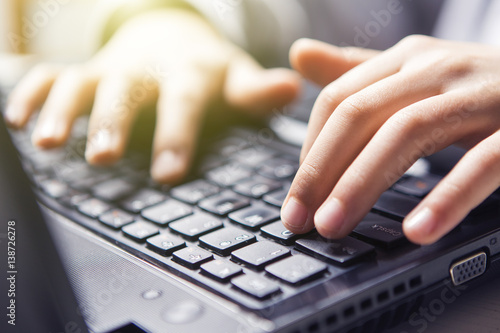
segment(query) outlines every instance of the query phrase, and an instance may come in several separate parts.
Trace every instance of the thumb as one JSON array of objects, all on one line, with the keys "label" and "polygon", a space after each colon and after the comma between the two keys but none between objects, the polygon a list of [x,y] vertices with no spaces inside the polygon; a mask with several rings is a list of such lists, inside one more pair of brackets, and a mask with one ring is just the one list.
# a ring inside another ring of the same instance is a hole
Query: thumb
[{"label": "thumb", "polygon": [[322,86],[325,86],[356,66],[380,53],[380,51],[355,47],[338,47],[330,44],[315,40],[303,38],[296,41],[291,47],[289,57],[293,68],[294,68],[306,78]]},{"label": "thumb", "polygon": [[264,113],[268,112],[274,108],[278,108],[287,104],[298,96],[300,89],[300,76],[292,70],[285,68],[281,68],[265,69],[251,57],[245,53],[239,53],[230,63],[228,69],[224,86],[224,97],[228,104],[243,110],[251,112]]}]

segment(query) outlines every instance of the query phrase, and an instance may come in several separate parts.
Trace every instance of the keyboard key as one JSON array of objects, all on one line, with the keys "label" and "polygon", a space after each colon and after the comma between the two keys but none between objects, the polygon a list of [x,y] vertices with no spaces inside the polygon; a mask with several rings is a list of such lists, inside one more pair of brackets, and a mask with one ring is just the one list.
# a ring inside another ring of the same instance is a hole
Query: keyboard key
[{"label": "keyboard key", "polygon": [[103,200],[108,201],[116,201],[122,199],[127,196],[131,194],[135,189],[134,185],[124,180],[119,178],[115,178],[99,183],[94,186],[92,191],[95,196]]},{"label": "keyboard key", "polygon": [[211,184],[204,180],[195,180],[195,181],[182,185],[176,187],[171,190],[172,197],[190,204],[197,204],[201,200],[213,195],[219,192],[220,188],[218,186]]},{"label": "keyboard key", "polygon": [[77,209],[82,213],[90,217],[95,218],[96,218],[103,213],[111,209],[110,205],[98,199],[94,198],[90,198],[81,202],[77,205]]},{"label": "keyboard key", "polygon": [[238,262],[242,263],[254,269],[260,270],[266,265],[276,261],[290,254],[289,249],[283,246],[273,242],[267,241],[260,241],[242,248],[231,253],[231,259]]},{"label": "keyboard key", "polygon": [[215,152],[223,157],[228,157],[241,150],[249,146],[250,142],[240,137],[234,136],[230,136],[213,145]]},{"label": "keyboard key", "polygon": [[196,174],[202,175],[206,174],[206,172],[227,163],[227,159],[224,157],[218,154],[205,154],[201,159],[195,166]]},{"label": "keyboard key", "polygon": [[169,200],[154,206],[147,208],[142,211],[142,216],[147,219],[152,221],[160,225],[166,225],[173,221],[192,214],[192,208],[183,203],[173,200]]},{"label": "keyboard key", "polygon": [[296,248],[304,252],[320,258],[328,260],[330,262],[343,265],[347,265],[357,261],[366,257],[374,251],[374,247],[373,246],[351,237],[346,237],[339,240],[329,240],[317,234],[312,234],[296,241]]},{"label": "keyboard key", "polygon": [[43,172],[51,170],[57,171],[55,167],[60,165],[63,163],[55,163],[61,161],[67,156],[67,152],[62,148],[58,148],[56,149],[44,150],[40,150],[36,149],[30,154],[26,154],[25,157],[30,160],[34,169],[37,171]]},{"label": "keyboard key", "polygon": [[60,179],[66,182],[71,182],[80,179],[87,178],[92,176],[91,167],[82,159],[73,159],[65,163],[61,163],[54,167],[54,171],[55,175]]},{"label": "keyboard key", "polygon": [[209,252],[200,248],[196,247],[187,247],[177,251],[173,253],[173,260],[178,263],[191,269],[195,269],[199,268],[201,264],[205,263],[213,259],[213,255]]},{"label": "keyboard key", "polygon": [[144,221],[137,221],[127,225],[122,228],[123,233],[128,237],[138,242],[144,242],[147,238],[155,235],[159,233],[158,228],[152,224]]},{"label": "keyboard key", "polygon": [[279,220],[268,225],[264,226],[260,229],[263,235],[267,237],[271,238],[283,244],[288,245],[292,245],[295,239],[299,236],[286,229],[281,220]]},{"label": "keyboard key", "polygon": [[220,216],[224,216],[232,212],[247,206],[251,203],[248,198],[238,195],[233,192],[229,191],[224,191],[224,192],[204,200],[200,201],[199,207],[207,211],[215,214]]},{"label": "keyboard key", "polygon": [[229,255],[233,251],[256,241],[256,237],[252,233],[239,229],[232,227],[228,227],[213,232],[209,234],[203,236],[199,239],[200,245],[220,255],[225,256]]},{"label": "keyboard key", "polygon": [[295,285],[310,281],[323,275],[327,270],[328,265],[318,260],[302,254],[297,254],[270,265],[265,268],[266,272],[289,284]]},{"label": "keyboard key", "polygon": [[392,189],[398,192],[420,198],[422,198],[428,194],[437,184],[442,178],[434,175],[428,174],[421,177],[410,176],[404,177],[395,184],[393,185]]},{"label": "keyboard key", "polygon": [[288,189],[284,189],[282,190],[276,191],[266,195],[263,198],[264,201],[269,204],[277,207],[281,207],[288,193]]},{"label": "keyboard key", "polygon": [[252,175],[252,171],[240,164],[234,163],[230,163],[207,172],[206,177],[209,180],[220,186],[225,187],[233,186],[233,185],[242,180],[248,178]]},{"label": "keyboard key", "polygon": [[272,158],[276,153],[276,152],[266,147],[262,146],[253,146],[236,152],[232,157],[235,161],[253,168],[261,165]]},{"label": "keyboard key", "polygon": [[125,209],[129,211],[134,213],[138,213],[145,208],[155,205],[165,200],[166,200],[166,195],[156,190],[147,188],[144,188],[125,199],[121,202],[121,206]]},{"label": "keyboard key", "polygon": [[393,191],[385,191],[380,197],[373,207],[373,210],[389,217],[397,220],[402,221],[406,215],[410,212],[417,206],[420,201],[419,199],[401,194]]},{"label": "keyboard key", "polygon": [[70,186],[75,189],[86,192],[88,192],[92,191],[94,186],[99,183],[105,181],[111,177],[111,175],[109,174],[101,174],[101,175],[90,177],[84,178],[80,178],[72,182],[71,182]]},{"label": "keyboard key", "polygon": [[169,234],[163,233],[155,236],[151,237],[146,240],[146,244],[148,248],[164,256],[169,256],[175,251],[181,249],[186,246],[184,240],[179,237]]},{"label": "keyboard key", "polygon": [[358,225],[352,232],[368,242],[388,248],[393,247],[406,239],[403,232],[401,223],[390,219],[383,216],[372,213],[369,213]]},{"label": "keyboard key", "polygon": [[220,282],[224,283],[229,281],[233,277],[241,273],[242,272],[242,268],[236,264],[223,260],[215,260],[204,264],[200,267],[203,273]]},{"label": "keyboard key", "polygon": [[271,160],[262,166],[258,171],[259,174],[268,178],[280,180],[290,178],[294,176],[298,169],[298,163],[287,159],[281,158],[276,158]]},{"label": "keyboard key", "polygon": [[274,220],[279,219],[280,215],[280,211],[276,208],[262,205],[254,205],[249,207],[239,210],[228,215],[229,219],[232,221],[250,229],[255,230],[259,229],[262,226]]},{"label": "keyboard key", "polygon": [[199,237],[222,227],[223,225],[222,221],[208,214],[200,213],[195,214],[169,224],[169,228],[175,232],[180,234],[189,240],[194,241],[198,239]]},{"label": "keyboard key", "polygon": [[58,199],[63,205],[70,207],[75,207],[80,203],[90,198],[90,195],[73,189],[69,189],[67,193],[63,196]]},{"label": "keyboard key", "polygon": [[267,298],[271,296],[280,292],[281,290],[278,284],[264,277],[260,276],[256,274],[246,274],[241,276],[234,278],[231,282],[233,286],[250,295],[258,299],[262,299]]},{"label": "keyboard key", "polygon": [[125,212],[120,209],[115,208],[99,216],[99,221],[111,228],[115,229],[119,229],[124,226],[134,221],[134,217],[131,215]]},{"label": "keyboard key", "polygon": [[49,179],[42,181],[40,184],[41,189],[49,196],[55,199],[61,198],[67,194],[69,190],[67,185],[64,183],[58,180],[54,179]]},{"label": "keyboard key", "polygon": [[233,190],[238,193],[247,196],[252,197],[257,199],[262,197],[264,195],[281,188],[281,184],[280,182],[262,177],[256,176],[251,179],[241,182],[235,185]]}]

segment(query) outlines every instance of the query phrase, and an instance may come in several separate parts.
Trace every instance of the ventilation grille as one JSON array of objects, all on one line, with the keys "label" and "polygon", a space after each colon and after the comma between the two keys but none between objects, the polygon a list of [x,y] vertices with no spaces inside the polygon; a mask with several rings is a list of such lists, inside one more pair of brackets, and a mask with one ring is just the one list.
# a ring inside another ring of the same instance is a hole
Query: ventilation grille
[{"label": "ventilation grille", "polygon": [[[381,290],[371,296],[362,299],[356,303],[350,304],[346,306],[340,311],[336,313],[330,313],[326,316],[317,320],[308,322],[300,329],[291,332],[295,333],[304,333],[329,332],[352,321],[355,317],[359,317],[366,313],[370,312],[376,306],[384,306],[388,304],[391,299],[402,296],[415,289],[421,286],[422,282],[420,274],[402,282],[395,284],[389,289]],[[413,309],[417,303],[421,303],[423,299],[419,298],[415,300],[403,302],[380,315],[376,318],[372,318],[363,324],[355,324],[354,330],[366,326],[372,328],[382,329],[381,325],[387,325],[391,326],[396,325],[404,319],[406,314],[409,314],[411,309]],[[397,312],[397,316],[393,315]]]}]

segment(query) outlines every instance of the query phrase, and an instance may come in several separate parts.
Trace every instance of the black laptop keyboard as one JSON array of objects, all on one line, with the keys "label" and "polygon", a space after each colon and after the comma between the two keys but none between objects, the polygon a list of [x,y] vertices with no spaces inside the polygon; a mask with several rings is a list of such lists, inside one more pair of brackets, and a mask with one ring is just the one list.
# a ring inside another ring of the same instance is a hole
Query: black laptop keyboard
[{"label": "black laptop keyboard", "polygon": [[149,179],[147,156],[131,154],[111,169],[94,168],[85,163],[82,151],[85,144],[85,121],[81,119],[74,132],[74,137],[65,148],[49,151],[38,151],[30,145],[29,130],[14,133],[15,142],[22,153],[26,167],[41,195],[41,200],[54,210],[82,225],[127,251],[164,269],[246,306],[257,308],[304,291],[325,279],[348,271],[357,265],[377,260],[377,252],[401,246],[410,246],[402,233],[401,220],[436,184],[440,177],[429,175],[421,177],[405,176],[381,197],[369,214],[347,238],[329,242],[313,231],[305,235],[296,235],[285,229],[280,220],[280,208],[298,166],[298,149],[286,146],[270,136],[263,139],[249,131],[237,131],[211,145],[192,174],[197,176],[176,187],[160,186]]}]

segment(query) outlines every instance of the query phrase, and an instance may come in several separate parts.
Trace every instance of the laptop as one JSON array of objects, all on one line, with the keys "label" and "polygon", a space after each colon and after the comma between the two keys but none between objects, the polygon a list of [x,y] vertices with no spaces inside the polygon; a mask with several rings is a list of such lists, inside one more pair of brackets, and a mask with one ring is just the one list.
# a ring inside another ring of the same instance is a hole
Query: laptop
[{"label": "laptop", "polygon": [[[66,147],[49,151],[39,151],[30,144],[31,125],[24,131],[11,131],[9,139],[3,120],[0,126],[1,153],[2,243],[9,263],[7,284],[1,290],[15,289],[3,304],[8,318],[2,321],[3,332],[255,332],[380,332],[405,322],[415,331],[421,331],[426,318],[420,309],[440,305],[471,286],[483,284],[499,276],[500,230],[500,200],[497,192],[492,195],[449,234],[433,245],[419,246],[406,241],[401,229],[401,220],[436,184],[457,157],[450,151],[419,162],[379,199],[369,214],[349,236],[341,240],[326,240],[313,231],[304,235],[294,235],[284,228],[279,220],[279,210],[298,165],[299,135],[289,136],[289,127],[298,131],[307,117],[299,115],[307,103],[292,106],[271,122],[271,128],[229,128],[203,145],[190,177],[182,184],[172,187],[157,185],[148,178],[148,155],[132,148],[122,162],[111,168],[93,168],[83,160],[86,120],[80,118]],[[15,304],[13,312],[9,307],[13,299]],[[20,162],[10,140],[18,150]]]}]

